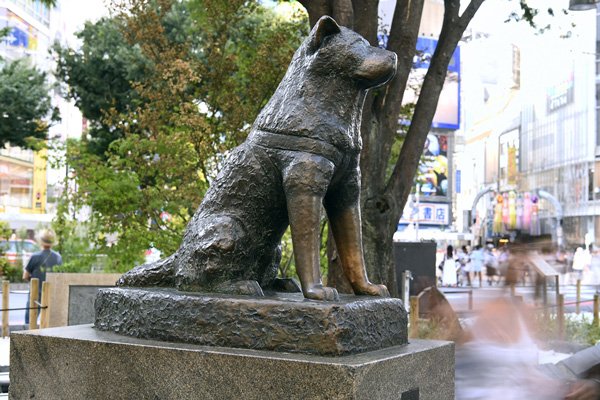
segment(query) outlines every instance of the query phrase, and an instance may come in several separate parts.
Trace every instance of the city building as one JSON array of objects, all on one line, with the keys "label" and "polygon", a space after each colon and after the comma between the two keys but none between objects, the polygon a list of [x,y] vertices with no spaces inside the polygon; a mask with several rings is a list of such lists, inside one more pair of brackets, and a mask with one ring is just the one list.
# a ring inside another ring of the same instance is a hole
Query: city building
[{"label": "city building", "polygon": [[[12,229],[27,229],[30,235],[37,229],[52,222],[56,190],[60,185],[64,172],[49,167],[46,151],[36,152],[29,150],[8,146],[0,151],[0,220],[8,221]],[[22,58],[26,58],[39,69],[50,72],[53,66],[49,51],[53,42],[58,41],[62,43],[72,39],[72,29],[62,10],[63,2],[58,0],[55,7],[51,9],[36,0],[0,0],[0,28],[10,27],[9,35],[0,42],[0,56],[6,62]],[[62,99],[56,91],[52,95],[54,105],[58,107],[61,113],[61,122],[50,128],[49,139],[63,141],[68,137],[77,137],[81,135],[82,127],[81,113],[70,103]]]},{"label": "city building", "polygon": [[462,178],[461,189],[455,199],[457,226],[472,231],[479,242],[502,239],[532,241],[542,238],[551,238],[554,244],[572,246],[599,242],[595,235],[600,227],[600,201],[596,200],[600,179],[595,173],[599,142],[597,123],[597,96],[593,90],[597,87],[596,54],[597,39],[596,16],[593,11],[564,13],[560,11],[568,5],[561,1],[544,2],[542,10],[552,7],[556,12],[552,15],[539,14],[536,29],[524,23],[489,23],[500,14],[511,15],[506,2],[491,1],[485,3],[469,29],[462,47],[462,82],[463,125],[455,155],[456,168]]}]

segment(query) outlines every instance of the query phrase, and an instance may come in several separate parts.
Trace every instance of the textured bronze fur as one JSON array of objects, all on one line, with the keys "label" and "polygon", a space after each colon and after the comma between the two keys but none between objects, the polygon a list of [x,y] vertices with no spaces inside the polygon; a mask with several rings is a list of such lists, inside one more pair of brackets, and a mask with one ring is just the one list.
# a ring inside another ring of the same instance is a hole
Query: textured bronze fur
[{"label": "textured bronze fur", "polygon": [[385,83],[393,77],[396,67],[396,54],[370,46],[366,40],[351,30],[341,27],[330,17],[322,17],[296,52],[286,74],[275,93],[256,119],[248,139],[232,152],[223,170],[212,185],[187,228],[180,249],[168,258],[135,268],[124,275],[117,283],[121,286],[172,286],[185,291],[205,291],[261,295],[261,288],[269,285],[275,280],[280,256],[278,248],[283,233],[290,225],[297,270],[304,296],[311,299],[334,300],[338,298],[336,290],[322,285],[319,264],[319,229],[322,205],[326,210],[344,270],[356,294],[388,296],[386,286],[371,284],[367,279],[362,250],[361,225],[359,205],[360,185],[359,156],[361,145],[360,129],[362,108],[367,90]]}]

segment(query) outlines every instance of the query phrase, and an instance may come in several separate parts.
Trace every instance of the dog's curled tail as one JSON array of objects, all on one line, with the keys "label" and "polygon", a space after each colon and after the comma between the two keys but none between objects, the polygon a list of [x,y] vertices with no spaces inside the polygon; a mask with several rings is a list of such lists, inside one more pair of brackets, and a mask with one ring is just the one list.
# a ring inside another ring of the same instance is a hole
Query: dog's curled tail
[{"label": "dog's curled tail", "polygon": [[119,279],[116,283],[117,286],[138,287],[149,287],[153,286],[160,287],[175,287],[175,263],[176,253],[166,258],[150,263],[141,265],[134,268],[123,275]]}]

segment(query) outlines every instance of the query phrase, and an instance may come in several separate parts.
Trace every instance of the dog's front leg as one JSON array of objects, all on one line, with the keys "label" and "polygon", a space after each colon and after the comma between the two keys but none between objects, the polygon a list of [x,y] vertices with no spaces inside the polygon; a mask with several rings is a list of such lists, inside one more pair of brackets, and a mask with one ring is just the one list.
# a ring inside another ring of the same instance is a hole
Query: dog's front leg
[{"label": "dog's front leg", "polygon": [[360,172],[357,168],[350,171],[345,180],[331,189],[327,194],[324,204],[328,215],[330,225],[345,276],[347,277],[355,293],[377,296],[389,297],[389,292],[385,286],[371,283],[368,279],[363,255],[361,221],[359,204],[360,188]]},{"label": "dog's front leg", "polygon": [[336,289],[323,286],[320,275],[320,233],[319,229],[322,203],[322,197],[311,194],[297,194],[288,196],[287,203],[297,273],[300,280],[303,294],[305,298],[319,300],[338,300],[338,294]]},{"label": "dog's front leg", "polygon": [[336,289],[323,286],[320,275],[320,226],[322,203],[333,173],[334,165],[329,160],[317,155],[294,152],[292,157],[287,159],[288,163],[283,172],[283,181],[286,198],[297,272],[304,296],[309,299],[322,300],[338,300],[338,294]]},{"label": "dog's front leg", "polygon": [[369,281],[367,276],[362,249],[362,240],[360,214],[358,204],[348,207],[339,208],[333,205],[327,208],[330,225],[345,276],[347,277],[355,293],[378,296],[389,297],[389,293],[386,286],[374,284]]}]

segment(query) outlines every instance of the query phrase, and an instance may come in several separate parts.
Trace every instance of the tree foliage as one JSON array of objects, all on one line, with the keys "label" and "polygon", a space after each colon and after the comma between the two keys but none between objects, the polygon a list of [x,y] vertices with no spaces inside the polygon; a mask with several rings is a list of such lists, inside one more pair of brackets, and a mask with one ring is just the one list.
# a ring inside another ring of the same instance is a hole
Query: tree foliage
[{"label": "tree foliage", "polygon": [[241,1],[193,0],[182,2],[170,0],[129,0],[113,4],[114,17],[86,25],[79,35],[84,43],[80,50],[57,48],[60,79],[70,86],[68,94],[80,106],[91,125],[88,140],[68,143],[67,160],[71,172],[64,187],[77,189],[64,191],[62,213],[65,228],[73,210],[88,206],[91,211],[89,236],[110,259],[107,265],[121,272],[133,267],[151,243],[167,255],[177,249],[185,226],[198,205],[211,179],[216,175],[227,151],[244,140],[254,119],[277,86],[295,49],[306,32],[306,21],[299,17],[286,20],[255,2]]},{"label": "tree foliage", "polygon": [[59,120],[58,110],[52,106],[50,94],[51,90],[46,78],[46,74],[29,65],[27,60],[16,60],[5,64],[0,67],[0,149],[7,144],[20,147],[29,148],[35,147],[37,140],[45,140],[51,123]]},{"label": "tree foliage", "polygon": [[123,32],[125,28],[121,19],[102,18],[96,23],[86,22],[83,29],[75,35],[84,43],[81,48],[76,50],[58,45],[54,46],[57,62],[56,74],[59,80],[68,84],[67,96],[73,99],[85,118],[89,121],[88,140],[87,146],[92,153],[103,156],[112,142],[124,136],[123,130],[107,118],[108,114],[125,114],[139,106],[141,100],[132,87],[132,82],[138,81],[144,77],[150,67],[150,62],[143,54],[139,46],[127,44]]}]

